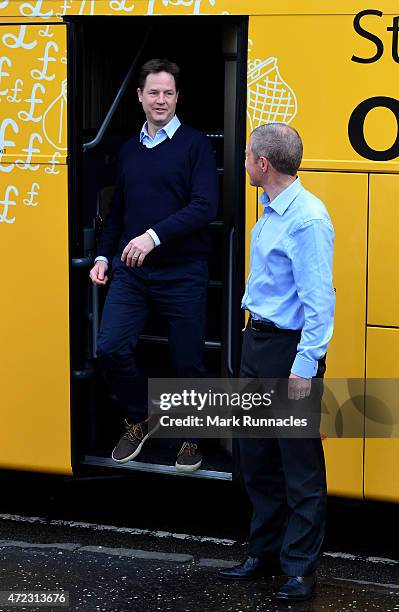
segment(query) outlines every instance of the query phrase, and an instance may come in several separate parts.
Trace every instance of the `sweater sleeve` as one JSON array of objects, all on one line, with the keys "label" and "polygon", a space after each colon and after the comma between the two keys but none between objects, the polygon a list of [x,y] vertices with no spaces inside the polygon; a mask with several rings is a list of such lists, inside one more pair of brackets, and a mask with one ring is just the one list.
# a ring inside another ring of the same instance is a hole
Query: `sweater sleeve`
[{"label": "sweater sleeve", "polygon": [[104,225],[98,244],[96,252],[96,257],[100,256],[105,257],[110,261],[117,251],[120,238],[123,230],[124,218],[124,179],[121,160],[121,154],[118,160],[117,169],[117,173],[115,190],[111,202],[109,212],[105,220]]},{"label": "sweater sleeve", "polygon": [[194,143],[190,151],[190,167],[191,171],[190,192],[190,200],[187,205],[151,227],[159,238],[161,244],[171,240],[183,237],[204,227],[216,218],[218,203],[218,179],[215,159],[209,140],[204,136]]}]

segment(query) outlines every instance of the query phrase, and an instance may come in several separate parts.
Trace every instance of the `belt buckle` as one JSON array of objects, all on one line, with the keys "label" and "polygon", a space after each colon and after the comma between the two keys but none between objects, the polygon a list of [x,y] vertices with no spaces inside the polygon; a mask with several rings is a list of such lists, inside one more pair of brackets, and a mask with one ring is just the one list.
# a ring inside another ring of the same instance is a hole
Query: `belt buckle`
[{"label": "belt buckle", "polygon": [[[256,326],[257,319],[254,319],[252,316],[250,320],[251,329],[255,331],[259,331],[259,327]],[[255,326],[254,324],[255,322]]]}]

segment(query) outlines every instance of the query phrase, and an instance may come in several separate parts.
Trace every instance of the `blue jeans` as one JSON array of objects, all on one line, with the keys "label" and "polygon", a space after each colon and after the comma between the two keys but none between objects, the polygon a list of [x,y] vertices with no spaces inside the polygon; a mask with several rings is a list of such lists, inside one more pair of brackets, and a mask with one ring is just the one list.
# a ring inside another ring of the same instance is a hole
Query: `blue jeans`
[{"label": "blue jeans", "polygon": [[135,363],[133,355],[139,337],[147,320],[150,307],[167,321],[169,348],[171,363],[175,376],[181,378],[204,377],[203,356],[205,338],[206,302],[208,279],[208,265],[206,260],[198,260],[171,266],[148,266],[144,264],[139,268],[130,268],[116,256],[113,262],[113,273],[107,297],[105,302],[98,339],[98,354],[100,366],[113,394],[117,397],[126,412],[127,419],[134,424],[147,418],[148,408],[147,385]]}]

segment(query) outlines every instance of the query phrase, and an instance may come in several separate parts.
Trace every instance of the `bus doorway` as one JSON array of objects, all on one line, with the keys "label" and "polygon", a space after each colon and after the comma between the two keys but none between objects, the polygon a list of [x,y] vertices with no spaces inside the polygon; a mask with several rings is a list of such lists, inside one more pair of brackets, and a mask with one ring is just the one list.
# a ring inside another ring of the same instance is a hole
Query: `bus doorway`
[{"label": "bus doorway", "polygon": [[[245,199],[245,172],[244,165],[246,109],[247,19],[228,16],[191,18],[69,18],[69,137],[71,153],[69,171],[71,277],[72,435],[75,466],[82,464],[175,474],[174,461],[180,441],[150,439],[136,460],[119,467],[110,457],[114,444],[120,438],[123,413],[115,398],[111,396],[100,373],[96,355],[96,338],[106,291],[92,286],[88,278],[98,236],[109,209],[115,183],[117,154],[122,144],[140,130],[145,118],[136,94],[138,72],[143,62],[156,57],[166,57],[180,66],[182,73],[177,114],[181,121],[207,134],[215,154],[219,178],[219,207],[217,219],[211,223],[212,249],[209,260],[210,280],[208,290],[207,325],[205,352],[206,375],[212,378],[238,375],[243,322],[240,301],[244,289]],[[168,343],[165,323],[151,315],[136,348],[135,360],[146,377],[174,377],[169,365]],[[204,463],[194,476],[230,479],[232,470],[231,441],[203,440]]]}]

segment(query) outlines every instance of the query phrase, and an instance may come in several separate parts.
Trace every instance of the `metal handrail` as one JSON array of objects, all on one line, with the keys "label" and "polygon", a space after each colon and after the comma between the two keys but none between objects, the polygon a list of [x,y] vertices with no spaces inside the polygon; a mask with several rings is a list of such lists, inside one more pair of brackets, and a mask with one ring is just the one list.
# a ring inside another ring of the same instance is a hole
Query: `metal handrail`
[{"label": "metal handrail", "polygon": [[134,71],[152,30],[154,26],[150,26],[144,39],[122,84],[106,116],[95,138],[91,141],[83,145],[83,151],[91,149],[98,145],[101,141],[104,134],[112,118],[117,107],[129,84],[132,75]]}]

